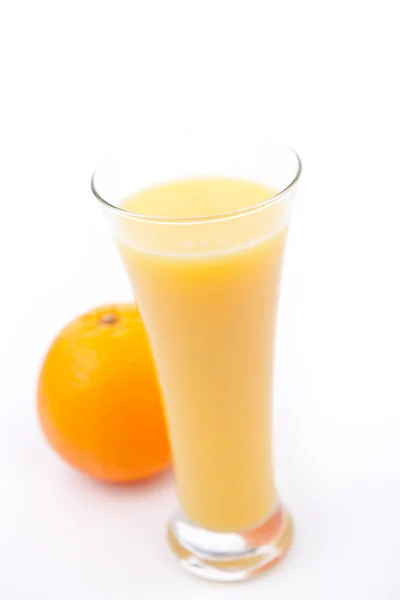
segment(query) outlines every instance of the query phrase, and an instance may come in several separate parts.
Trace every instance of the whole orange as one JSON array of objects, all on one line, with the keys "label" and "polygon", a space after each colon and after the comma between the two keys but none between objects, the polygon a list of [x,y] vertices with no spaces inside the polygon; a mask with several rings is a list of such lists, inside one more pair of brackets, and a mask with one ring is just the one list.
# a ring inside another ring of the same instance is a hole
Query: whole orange
[{"label": "whole orange", "polygon": [[39,378],[37,403],[40,423],[47,439],[53,448],[71,465],[93,477],[112,482],[126,482],[150,476],[168,467],[171,459],[160,394],[146,332],[135,304],[105,306],[94,310],[78,318],[65,327],[55,339],[44,361]]}]

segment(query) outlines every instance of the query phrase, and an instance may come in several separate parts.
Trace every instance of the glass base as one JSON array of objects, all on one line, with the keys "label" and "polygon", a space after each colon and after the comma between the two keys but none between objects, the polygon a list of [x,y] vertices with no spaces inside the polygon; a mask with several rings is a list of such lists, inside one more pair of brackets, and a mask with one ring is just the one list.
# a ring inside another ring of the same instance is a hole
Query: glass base
[{"label": "glass base", "polygon": [[291,544],[293,532],[292,519],[280,504],[266,521],[255,528],[235,533],[225,533],[206,530],[188,521],[182,512],[178,511],[171,520],[168,531],[168,537],[171,548],[185,569],[198,576],[206,579],[223,582],[231,582],[244,580],[260,574],[278,563],[287,552]]}]

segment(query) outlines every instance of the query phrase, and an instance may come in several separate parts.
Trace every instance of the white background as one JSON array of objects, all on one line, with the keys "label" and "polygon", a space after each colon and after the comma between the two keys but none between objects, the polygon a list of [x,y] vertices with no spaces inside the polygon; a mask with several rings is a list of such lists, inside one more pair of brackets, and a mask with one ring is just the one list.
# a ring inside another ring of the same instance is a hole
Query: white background
[{"label": "white background", "polygon": [[[353,598],[395,600],[400,595],[400,346],[399,105],[399,35],[395,1],[222,0],[108,0],[3,0],[0,5],[0,318],[0,596],[2,600],[122,600],[159,597],[225,599],[258,598],[324,600]],[[179,570],[165,543],[164,524],[174,503],[173,481],[169,475],[149,484],[123,489],[98,485],[73,472],[52,454],[39,433],[34,412],[36,379],[42,357],[53,335],[73,316],[99,303],[129,299],[129,290],[100,211],[89,192],[89,177],[97,162],[135,134],[191,128],[228,127],[264,131],[294,146],[305,164],[287,254],[281,302],[276,385],[276,462],[279,488],[297,520],[296,541],[289,558],[267,576],[245,584],[225,586],[199,581]]]}]

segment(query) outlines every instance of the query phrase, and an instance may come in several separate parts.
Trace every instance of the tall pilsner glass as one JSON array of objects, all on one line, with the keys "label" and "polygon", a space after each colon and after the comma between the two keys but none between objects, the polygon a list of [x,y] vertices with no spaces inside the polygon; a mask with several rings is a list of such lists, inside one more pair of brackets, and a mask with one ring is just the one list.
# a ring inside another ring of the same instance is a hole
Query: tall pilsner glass
[{"label": "tall pilsner glass", "polygon": [[92,190],[103,206],[130,279],[150,341],[162,392],[172,449],[180,509],[171,519],[168,532],[170,545],[183,566],[202,577],[222,581],[242,580],[259,573],[278,562],[290,546],[292,535],[291,521],[276,492],[273,469],[271,418],[275,330],[282,262],[292,203],[301,171],[300,160],[295,152],[281,144],[259,135],[214,132],[162,136],[132,143],[131,147],[101,164],[93,175]]}]

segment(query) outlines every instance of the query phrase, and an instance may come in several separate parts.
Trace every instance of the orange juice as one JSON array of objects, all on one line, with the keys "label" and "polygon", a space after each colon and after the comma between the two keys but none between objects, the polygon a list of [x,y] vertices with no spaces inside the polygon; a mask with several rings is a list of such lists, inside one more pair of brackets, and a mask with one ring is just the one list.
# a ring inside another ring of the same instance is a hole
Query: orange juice
[{"label": "orange juice", "polygon": [[272,467],[271,404],[275,327],[281,268],[288,220],[281,202],[272,202],[269,209],[250,211],[248,215],[239,212],[264,202],[274,195],[274,191],[251,181],[209,178],[177,181],[147,189],[123,201],[121,208],[128,212],[164,218],[162,226],[115,217],[115,233],[151,343],[164,400],[173,452],[178,494],[183,512],[195,523],[209,530],[225,532],[247,529],[263,522],[273,510],[277,501]]}]

